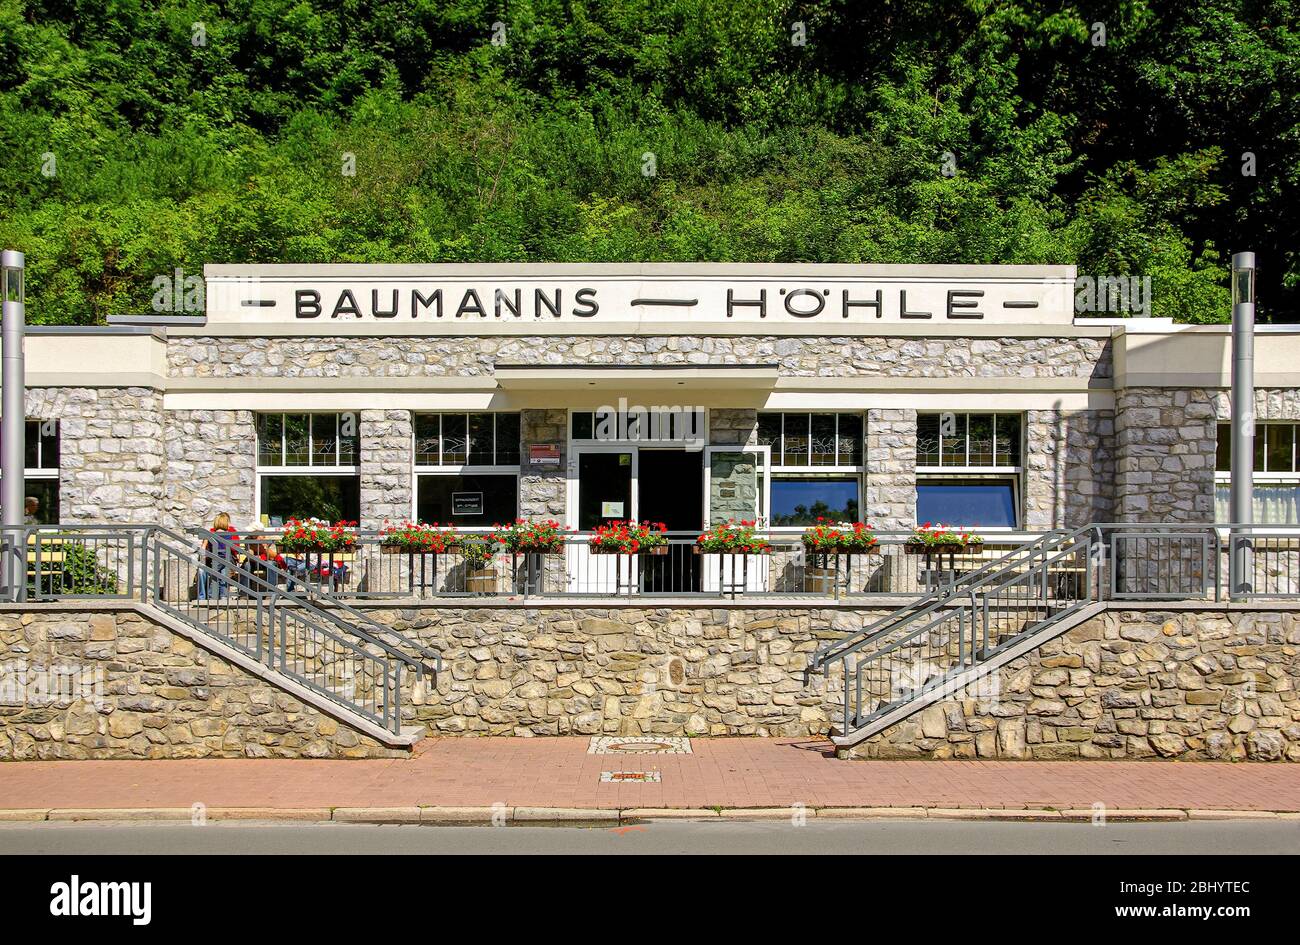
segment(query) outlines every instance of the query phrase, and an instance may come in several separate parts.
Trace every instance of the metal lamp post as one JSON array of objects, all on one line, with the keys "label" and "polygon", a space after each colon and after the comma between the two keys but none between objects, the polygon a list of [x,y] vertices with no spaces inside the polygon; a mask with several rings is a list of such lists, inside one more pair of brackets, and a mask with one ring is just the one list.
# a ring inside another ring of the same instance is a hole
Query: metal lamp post
[{"label": "metal lamp post", "polygon": [[1235,253],[1232,258],[1232,360],[1230,521],[1234,525],[1230,537],[1230,598],[1251,592],[1250,569],[1251,544],[1248,531],[1253,522],[1253,473],[1255,426],[1254,383],[1254,336],[1256,263],[1254,253]]},{"label": "metal lamp post", "polygon": [[0,400],[0,511],[8,552],[4,555],[0,575],[10,599],[19,600],[25,583],[25,550],[23,544],[25,430],[25,374],[23,341],[25,330],[24,253],[7,249],[0,252],[0,296],[3,305],[0,338],[0,368],[3,388]]}]

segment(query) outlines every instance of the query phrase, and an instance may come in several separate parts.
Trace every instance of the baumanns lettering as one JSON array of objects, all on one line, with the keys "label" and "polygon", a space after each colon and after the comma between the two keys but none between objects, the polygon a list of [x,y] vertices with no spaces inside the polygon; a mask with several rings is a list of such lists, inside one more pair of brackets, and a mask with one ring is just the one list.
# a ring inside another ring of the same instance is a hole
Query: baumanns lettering
[{"label": "baumanns lettering", "polygon": [[[420,289],[414,288],[407,292],[397,289],[382,292],[378,289],[369,290],[368,306],[364,311],[353,289],[342,289],[329,306],[323,305],[320,291],[312,289],[295,290],[295,317],[314,318],[326,314],[331,318],[370,318],[382,319],[431,317],[436,318],[524,318],[561,317],[566,308],[563,289],[549,291],[538,288],[533,290],[530,299],[526,299],[524,290],[517,288],[511,290],[495,289],[486,304],[477,289],[470,288],[463,291],[452,308],[452,294],[445,294],[442,288]],[[572,303],[567,310],[575,317],[594,317],[599,311],[595,288],[583,287],[574,291]]]},{"label": "baumanns lettering", "polygon": [[151,902],[152,884],[148,882],[81,882],[78,875],[73,874],[68,882],[53,883],[50,890],[52,897],[50,908],[51,915],[60,917],[83,916],[130,916],[134,925],[143,926],[151,922]]},{"label": "baumanns lettering", "polygon": [[[462,289],[429,286],[406,289],[343,288],[327,299],[320,289],[297,289],[294,293],[295,318],[366,319],[558,319],[568,315],[579,318],[595,318],[601,310],[597,287],[579,287],[568,297],[564,288],[511,289],[478,287]],[[775,290],[727,288],[717,303],[724,304],[726,318],[784,316],[796,319],[869,317],[927,321],[937,314],[909,303],[908,290],[833,291],[829,288],[798,287]],[[975,321],[986,317],[979,307],[985,291],[976,289],[946,289],[940,318]],[[632,307],[695,310],[700,304],[699,298],[632,298]],[[1037,307],[1033,300],[1004,302],[1004,307]]]}]

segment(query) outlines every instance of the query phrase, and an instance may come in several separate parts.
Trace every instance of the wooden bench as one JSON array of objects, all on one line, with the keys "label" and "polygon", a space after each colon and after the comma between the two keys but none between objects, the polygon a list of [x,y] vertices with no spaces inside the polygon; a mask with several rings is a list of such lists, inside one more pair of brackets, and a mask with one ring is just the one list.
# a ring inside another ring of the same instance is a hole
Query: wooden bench
[{"label": "wooden bench", "polygon": [[[66,557],[64,546],[65,539],[56,535],[41,535],[38,548],[38,534],[31,534],[27,540],[27,577],[38,590],[46,589],[52,592],[56,590],[52,582],[56,576],[62,578]],[[48,578],[50,583],[47,589],[43,582]]]}]

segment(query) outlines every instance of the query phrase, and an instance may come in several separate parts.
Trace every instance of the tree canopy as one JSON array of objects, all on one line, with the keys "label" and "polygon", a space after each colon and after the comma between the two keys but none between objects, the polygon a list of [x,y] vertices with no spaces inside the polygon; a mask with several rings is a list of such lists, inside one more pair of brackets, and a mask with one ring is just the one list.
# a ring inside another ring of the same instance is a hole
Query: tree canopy
[{"label": "tree canopy", "polygon": [[96,323],[110,314],[148,312],[157,275],[200,274],[204,262],[667,261],[950,263],[1077,263],[1082,274],[1151,276],[1153,313],[1201,323],[1228,319],[1227,255],[1247,248],[1259,254],[1261,317],[1291,321],[1300,289],[1296,208],[1300,202],[1300,36],[1294,4],[1280,0],[1060,3],[1025,0],[519,0],[0,0],[0,243],[28,253],[28,313],[33,322]]}]

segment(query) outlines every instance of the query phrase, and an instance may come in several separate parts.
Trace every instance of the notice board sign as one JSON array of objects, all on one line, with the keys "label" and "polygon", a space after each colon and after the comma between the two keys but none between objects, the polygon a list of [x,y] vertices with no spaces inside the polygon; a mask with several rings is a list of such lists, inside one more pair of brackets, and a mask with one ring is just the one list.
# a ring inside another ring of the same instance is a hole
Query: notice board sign
[{"label": "notice board sign", "polygon": [[529,449],[529,466],[546,465],[558,465],[560,461],[560,448],[558,444],[530,444]]},{"label": "notice board sign", "polygon": [[453,492],[451,497],[452,503],[452,516],[461,516],[480,515],[484,514],[484,494],[480,492]]}]

